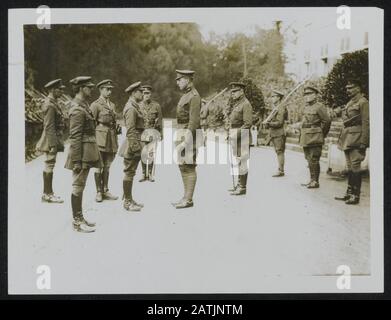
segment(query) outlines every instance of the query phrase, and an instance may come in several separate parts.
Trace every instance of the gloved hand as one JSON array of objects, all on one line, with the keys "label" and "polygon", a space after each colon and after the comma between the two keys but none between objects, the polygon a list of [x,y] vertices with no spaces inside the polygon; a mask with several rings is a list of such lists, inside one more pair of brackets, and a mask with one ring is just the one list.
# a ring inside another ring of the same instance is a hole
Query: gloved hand
[{"label": "gloved hand", "polygon": [[80,173],[81,169],[82,171],[82,166],[80,162],[75,162],[73,166],[73,172],[78,173],[76,174]]},{"label": "gloved hand", "polygon": [[57,148],[55,146],[51,146],[53,147],[50,147],[49,152],[50,154],[54,154],[57,153]]}]

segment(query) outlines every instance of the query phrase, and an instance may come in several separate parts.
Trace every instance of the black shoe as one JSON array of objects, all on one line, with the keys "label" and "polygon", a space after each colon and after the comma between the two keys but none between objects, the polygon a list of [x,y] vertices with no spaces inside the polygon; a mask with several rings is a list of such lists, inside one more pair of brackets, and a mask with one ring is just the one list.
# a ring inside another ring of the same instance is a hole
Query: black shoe
[{"label": "black shoe", "polygon": [[349,200],[348,198],[345,202],[345,204],[352,205],[359,204],[360,198],[359,196],[352,194],[351,196],[350,194]]},{"label": "black shoe", "polygon": [[281,177],[285,175],[283,171],[278,171],[278,172],[272,175],[272,177]]},{"label": "black shoe", "polygon": [[321,187],[320,186],[318,182],[316,181],[311,181],[307,186],[308,189],[317,188]]},{"label": "black shoe", "polygon": [[311,184],[311,181],[307,183],[301,183],[300,185],[305,187],[309,187],[307,186]]},{"label": "black shoe", "polygon": [[344,201],[348,200],[350,198],[350,194],[346,194],[342,196],[335,196],[334,198],[335,200]]},{"label": "black shoe", "polygon": [[139,181],[139,182],[143,182],[148,180],[147,179],[145,175],[143,175]]}]

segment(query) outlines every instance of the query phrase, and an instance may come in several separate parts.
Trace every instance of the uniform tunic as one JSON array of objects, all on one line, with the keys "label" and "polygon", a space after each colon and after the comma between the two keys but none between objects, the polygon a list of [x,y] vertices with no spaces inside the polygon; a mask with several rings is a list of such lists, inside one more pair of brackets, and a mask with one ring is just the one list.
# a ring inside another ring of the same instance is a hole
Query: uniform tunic
[{"label": "uniform tunic", "polygon": [[[196,163],[197,152],[196,137],[196,130],[200,128],[200,118],[201,102],[201,98],[197,90],[191,85],[185,91],[178,103],[176,110],[177,125],[178,129],[187,129],[192,134],[192,138],[188,134],[185,140],[185,144],[192,144],[191,151],[190,148],[180,150],[180,155],[183,160],[178,162],[181,164],[186,164],[195,165]],[[178,140],[176,144],[179,144]],[[183,158],[186,156],[186,159]]]},{"label": "uniform tunic", "polygon": [[303,114],[303,119],[300,132],[300,145],[303,147],[306,159],[310,162],[316,162],[320,159],[325,137],[326,137],[329,131],[331,122],[330,118],[324,105],[318,102],[313,103],[315,104],[305,106]]},{"label": "uniform tunic", "polygon": [[69,141],[70,144],[68,156],[65,164],[65,168],[73,170],[75,162],[81,164],[82,169],[79,173],[73,172],[73,185],[82,187],[81,191],[85,186],[88,175],[89,169],[94,167],[97,168],[102,168],[102,163],[101,156],[96,141],[95,130],[96,126],[94,118],[87,102],[81,100],[76,97],[72,101],[69,113],[70,124]]},{"label": "uniform tunic", "polygon": [[345,108],[338,108],[335,110],[337,114],[341,114],[344,125],[338,140],[338,145],[339,149],[343,150],[345,154],[348,170],[360,171],[361,167],[361,162],[365,159],[366,149],[369,145],[369,106],[368,101],[362,94],[358,94],[348,102]]},{"label": "uniform tunic", "polygon": [[[245,160],[245,158],[249,157],[249,150],[251,142],[251,135],[248,133],[252,125],[253,118],[252,107],[250,103],[244,95],[236,101],[233,101],[232,109],[228,115],[228,124],[229,122],[231,140],[234,140],[234,142],[231,141],[233,152],[235,156],[243,158],[242,160]],[[242,151],[242,143],[244,147]],[[241,130],[246,130],[241,133]]]},{"label": "uniform tunic", "polygon": [[56,151],[64,151],[64,143],[62,138],[63,134],[64,124],[64,116],[55,99],[48,97],[44,100],[43,108],[44,112],[43,131],[41,137],[36,146],[36,150],[43,152],[48,152],[52,147],[56,148]]},{"label": "uniform tunic", "polygon": [[281,105],[277,107],[277,112],[274,116],[269,123],[269,134],[270,138],[273,143],[276,153],[283,153],[285,150],[286,135],[284,127],[285,120],[287,119],[287,111],[285,106]]},{"label": "uniform tunic", "polygon": [[143,116],[140,109],[140,105],[133,99],[130,97],[123,111],[123,115],[126,129],[127,129],[126,138],[121,146],[119,151],[119,155],[124,158],[124,167],[125,179],[132,180],[136,172],[138,164],[141,158],[142,145],[141,142],[141,136],[144,129],[144,121]]},{"label": "uniform tunic", "polygon": [[96,129],[96,138],[98,147],[101,152],[112,153],[116,153],[118,149],[117,127],[115,109],[115,105],[109,100],[104,99],[103,97],[99,97],[97,100],[92,103],[90,108],[93,114],[95,120],[97,124]]}]

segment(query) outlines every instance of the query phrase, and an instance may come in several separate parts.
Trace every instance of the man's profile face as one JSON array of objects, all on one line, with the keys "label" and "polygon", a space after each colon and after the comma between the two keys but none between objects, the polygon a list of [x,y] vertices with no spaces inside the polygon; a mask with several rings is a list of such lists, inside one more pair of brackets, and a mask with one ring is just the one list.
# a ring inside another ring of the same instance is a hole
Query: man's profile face
[{"label": "man's profile face", "polygon": [[146,90],[143,94],[143,99],[146,101],[150,101],[151,97],[151,92],[147,91]]},{"label": "man's profile face", "polygon": [[350,86],[346,88],[347,93],[349,97],[352,97],[361,92],[360,88],[358,86],[354,85],[355,86]]},{"label": "man's profile face", "polygon": [[100,92],[101,96],[105,98],[109,98],[111,96],[112,92],[112,88],[105,87],[101,87],[103,88],[100,88]]},{"label": "man's profile face", "polygon": [[177,86],[178,86],[180,90],[184,90],[187,86],[189,82],[189,79],[186,77],[182,77],[175,82],[177,82]]},{"label": "man's profile face", "polygon": [[53,90],[53,94],[54,98],[60,98],[62,96],[63,92],[64,91],[60,88],[56,88]]},{"label": "man's profile face", "polygon": [[231,94],[233,99],[235,99],[235,100],[240,98],[243,94],[243,90],[241,89],[233,91],[232,92]]},{"label": "man's profile face", "polygon": [[87,86],[85,87],[83,87],[82,90],[83,91],[85,96],[88,97],[90,97],[92,92],[92,88]]},{"label": "man's profile face", "polygon": [[132,96],[133,96],[136,101],[137,102],[138,102],[142,101],[143,97],[143,93],[142,93],[141,89],[135,89],[133,92]]},{"label": "man's profile face", "polygon": [[311,91],[312,92],[308,92],[304,94],[304,98],[306,103],[311,103],[315,101],[317,97],[317,94],[315,92]]}]

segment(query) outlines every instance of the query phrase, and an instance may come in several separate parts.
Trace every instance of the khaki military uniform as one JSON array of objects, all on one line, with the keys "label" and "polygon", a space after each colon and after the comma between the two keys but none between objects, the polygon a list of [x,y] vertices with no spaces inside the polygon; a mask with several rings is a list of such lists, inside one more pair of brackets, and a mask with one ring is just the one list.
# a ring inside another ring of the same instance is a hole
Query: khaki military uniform
[{"label": "khaki military uniform", "polygon": [[334,110],[337,115],[341,114],[344,126],[340,134],[338,141],[338,146],[345,154],[347,169],[348,184],[346,194],[341,197],[335,197],[336,200],[345,200],[345,204],[359,204],[362,180],[361,169],[361,163],[365,158],[366,152],[366,148],[369,147],[369,106],[368,101],[361,92],[350,100],[344,108],[337,108]]},{"label": "khaki military uniform", "polygon": [[300,133],[300,144],[303,148],[306,160],[307,159],[312,181],[319,182],[320,166],[319,161],[322,153],[322,149],[325,138],[329,132],[331,121],[326,109],[324,105],[316,101],[313,105],[307,105],[304,107],[303,116]]},{"label": "khaki military uniform", "polygon": [[[179,150],[178,161],[180,165],[189,165],[196,166],[197,149],[196,138],[196,130],[200,128],[200,118],[201,100],[200,96],[198,92],[193,86],[189,86],[184,93],[180,99],[178,103],[176,111],[177,123],[177,128],[181,130],[185,129],[187,133],[191,133],[191,137],[188,135],[184,142],[191,148],[183,149]],[[183,139],[180,141],[176,141],[177,146]]]},{"label": "khaki military uniform", "polygon": [[141,138],[144,128],[144,120],[143,115],[140,109],[140,105],[133,99],[130,97],[123,111],[124,122],[127,130],[126,134],[126,138],[121,146],[119,151],[119,155],[124,158],[124,172],[125,174],[124,181],[133,181],[141,156],[142,147]]},{"label": "khaki military uniform", "polygon": [[224,124],[224,113],[223,109],[221,105],[217,103],[215,103],[209,105],[207,111],[207,125],[210,129],[214,130],[223,126]]},{"label": "khaki military uniform", "polygon": [[154,159],[158,141],[162,135],[162,112],[161,107],[158,102],[152,101],[143,101],[140,105],[140,110],[143,116],[144,122],[144,131],[142,135],[142,144],[143,148],[141,158],[142,156],[142,165],[144,177],[146,174],[146,165],[148,161],[148,176],[151,177]]},{"label": "khaki military uniform", "polygon": [[345,108],[340,108],[335,111],[341,114],[344,125],[338,140],[338,145],[339,149],[343,150],[345,154],[348,169],[358,173],[361,169],[361,162],[365,159],[366,149],[369,145],[369,106],[368,101],[362,94],[358,94],[349,101]]},{"label": "khaki military uniform", "polygon": [[238,186],[245,191],[246,189],[248,173],[248,162],[250,155],[250,151],[251,137],[250,130],[253,121],[252,116],[252,106],[243,94],[242,97],[233,103],[228,114],[229,133],[231,149],[234,157],[237,159],[238,171]]},{"label": "khaki military uniform", "polygon": [[[44,172],[53,172],[56,160],[57,152],[61,152],[64,151],[63,130],[65,126],[64,121],[64,116],[62,112],[55,99],[47,97],[44,102],[42,107],[44,111],[43,131],[41,137],[38,142],[36,146],[37,150],[45,153],[45,165]],[[51,148],[55,148],[53,152],[49,152]]]},{"label": "khaki military uniform", "polygon": [[[178,156],[178,162],[184,186],[184,194],[183,198],[190,203],[192,203],[193,196],[197,179],[196,168],[197,147],[196,138],[197,131],[200,127],[201,98],[197,90],[191,85],[189,85],[180,99],[178,103],[176,111],[177,123],[177,127],[179,130],[183,130],[180,140],[176,141]],[[183,142],[185,147],[181,149],[178,145],[182,143]]]},{"label": "khaki military uniform", "polygon": [[116,115],[114,111],[116,106],[110,100],[106,100],[102,97],[100,97],[92,103],[90,108],[91,110],[97,125],[96,128],[96,139],[98,147],[102,157],[103,163],[105,167],[110,167],[111,164],[118,150],[118,144]]},{"label": "khaki military uniform", "polygon": [[286,136],[284,125],[285,121],[287,118],[287,111],[285,106],[281,105],[278,108],[277,112],[275,115],[268,124],[270,129],[269,130],[269,138],[271,142],[272,142],[276,153],[278,154],[283,153],[285,152],[285,148]]},{"label": "khaki military uniform", "polygon": [[73,185],[74,189],[73,193],[80,197],[84,189],[90,168],[99,168],[103,166],[102,161],[96,140],[95,132],[96,126],[95,120],[87,102],[74,98],[71,104],[69,115],[70,122],[69,143],[70,143],[68,156],[64,167],[72,171],[75,163],[80,163],[82,168],[79,173],[73,172]]},{"label": "khaki military uniform", "polygon": [[[251,135],[248,133],[252,125],[252,107],[249,101],[244,96],[237,101],[234,101],[231,111],[229,114],[229,124],[231,143],[233,150],[234,155],[240,158],[243,162],[249,158],[249,147],[251,143]],[[241,133],[241,130],[245,130]]]}]

